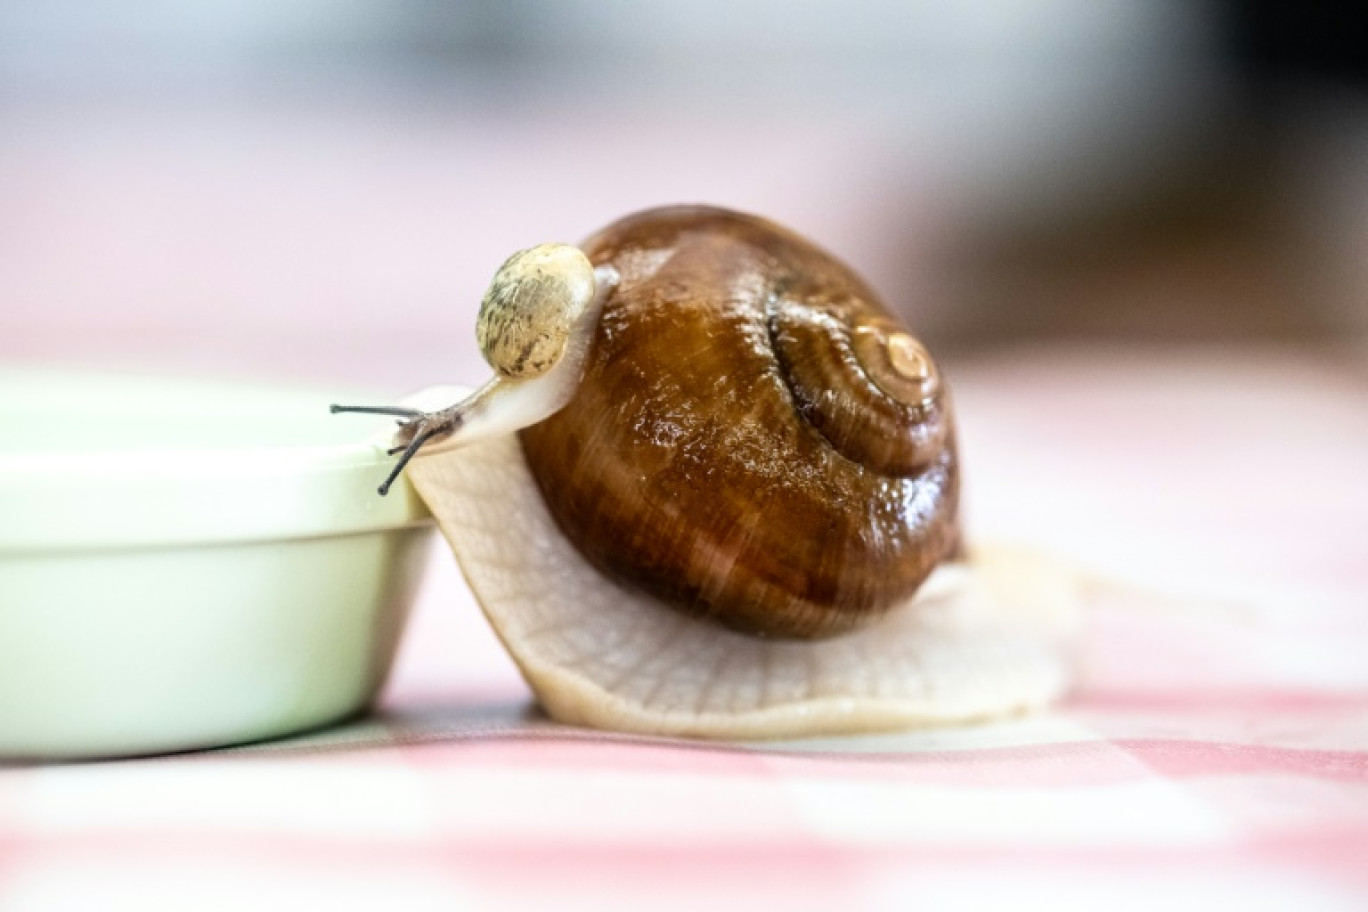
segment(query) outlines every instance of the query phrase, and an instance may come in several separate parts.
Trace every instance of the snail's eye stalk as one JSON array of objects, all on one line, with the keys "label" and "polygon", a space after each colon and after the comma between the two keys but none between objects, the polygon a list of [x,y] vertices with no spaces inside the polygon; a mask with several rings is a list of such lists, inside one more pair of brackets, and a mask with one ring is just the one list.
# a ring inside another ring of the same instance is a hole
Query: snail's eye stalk
[{"label": "snail's eye stalk", "polygon": [[357,413],[395,416],[409,419],[416,418],[423,414],[420,410],[411,408],[392,406],[361,406],[332,404],[329,409],[332,414],[347,413]]}]

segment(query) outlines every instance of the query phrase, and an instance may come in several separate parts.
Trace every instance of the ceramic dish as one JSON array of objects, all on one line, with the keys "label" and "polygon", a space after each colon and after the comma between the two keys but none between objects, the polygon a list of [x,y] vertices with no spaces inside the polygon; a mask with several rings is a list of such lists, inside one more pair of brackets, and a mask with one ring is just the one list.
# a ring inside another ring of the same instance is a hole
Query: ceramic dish
[{"label": "ceramic dish", "polygon": [[364,441],[366,427],[328,415],[326,395],[184,381],[10,371],[0,373],[0,759],[97,757],[192,749],[284,735],[350,716],[368,705],[387,675],[426,556],[431,524],[423,504],[402,480],[385,499],[374,492],[389,462],[380,443]]}]

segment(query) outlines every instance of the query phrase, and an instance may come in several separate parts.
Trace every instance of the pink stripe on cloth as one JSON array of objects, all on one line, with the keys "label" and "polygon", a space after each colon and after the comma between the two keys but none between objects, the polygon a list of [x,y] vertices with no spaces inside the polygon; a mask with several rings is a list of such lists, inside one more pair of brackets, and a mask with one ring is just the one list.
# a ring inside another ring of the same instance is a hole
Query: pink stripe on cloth
[{"label": "pink stripe on cloth", "polygon": [[[271,876],[281,869],[343,885],[372,873],[391,878],[392,901],[403,899],[405,882],[429,877],[501,907],[522,908],[529,898],[546,908],[608,895],[638,903],[669,890],[693,903],[709,897],[723,908],[742,908],[763,898],[763,907],[812,908],[814,901],[843,908],[863,907],[852,899],[877,882],[906,891],[928,886],[928,879],[944,878],[972,897],[971,884],[998,881],[1000,902],[1021,901],[1014,891],[1054,883],[1082,887],[1089,899],[1117,909],[1116,892],[1149,889],[1188,909],[1194,882],[1215,881],[1223,899],[1233,900],[1268,883],[1292,882],[1305,904],[1270,906],[1251,900],[1251,908],[1321,908],[1306,878],[1349,897],[1368,887],[1368,871],[1361,862],[1368,850],[1368,832],[1357,830],[1305,832],[1234,841],[1204,847],[1018,844],[879,846],[815,838],[768,841],[715,839],[707,844],[678,845],[661,841],[536,838],[437,840],[412,843],[254,837],[249,840],[207,834],[119,839],[40,840],[11,855],[0,842],[0,901],[12,871],[41,870],[55,858],[71,876],[90,868],[114,868],[154,901],[159,895],[154,878],[167,864],[194,870],[202,866],[228,877],[261,878],[272,890],[265,896],[282,898]],[[202,901],[216,886],[212,881],[194,886]],[[296,891],[301,901],[310,897],[307,887]]]},{"label": "pink stripe on cloth", "polygon": [[1295,713],[1368,713],[1368,691],[1358,692],[1247,688],[1160,689],[1127,691],[1089,687],[1070,702],[1070,707],[1095,712],[1125,713],[1135,711],[1172,713],[1177,716],[1188,714],[1204,715],[1214,712],[1254,712],[1274,714]]},{"label": "pink stripe on cloth", "polygon": [[454,766],[528,772],[589,770],[606,774],[685,775],[692,779],[747,777],[762,780],[800,776],[804,778],[930,784],[984,788],[1083,788],[1162,776],[1175,781],[1204,776],[1257,776],[1285,774],[1368,785],[1368,751],[1320,750],[1194,740],[1125,739],[1116,741],[1073,742],[953,751],[805,753],[768,749],[737,749],[692,742],[621,741],[608,736],[539,734],[530,738],[513,733],[463,744],[426,743],[410,755],[415,762],[438,770]]},{"label": "pink stripe on cloth", "polygon": [[[1321,779],[1368,786],[1368,751],[1342,751],[1297,749],[1258,745],[1187,741],[1118,741],[1115,745],[1144,763],[1151,771],[1175,780],[1208,776],[1267,776],[1284,775]],[[1368,829],[1368,818],[1363,822]]]}]

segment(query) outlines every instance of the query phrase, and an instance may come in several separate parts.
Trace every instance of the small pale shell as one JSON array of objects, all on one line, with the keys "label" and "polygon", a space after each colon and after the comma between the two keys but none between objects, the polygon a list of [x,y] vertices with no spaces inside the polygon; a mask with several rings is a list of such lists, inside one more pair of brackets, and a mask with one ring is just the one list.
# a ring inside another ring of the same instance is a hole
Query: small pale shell
[{"label": "small pale shell", "polygon": [[485,358],[500,376],[512,379],[526,379],[541,375],[557,363],[565,349],[573,324],[595,296],[595,279],[593,265],[579,248],[563,244],[542,244],[514,254],[498,269],[480,305],[476,327],[477,341]]},{"label": "small pale shell", "polygon": [[[622,731],[698,737],[752,739],[814,736],[983,719],[1043,707],[1059,697],[1068,683],[1065,641],[1080,595],[1075,575],[1049,562],[1011,552],[973,552],[970,562],[939,568],[911,601],[857,632],[822,641],[760,639],[695,620],[608,580],[585,561],[557,528],[529,471],[516,437],[498,437],[414,460],[409,477],[438,518],[479,603],[548,713],[560,721]],[[419,408],[458,398],[461,391],[430,390],[412,400]]]}]

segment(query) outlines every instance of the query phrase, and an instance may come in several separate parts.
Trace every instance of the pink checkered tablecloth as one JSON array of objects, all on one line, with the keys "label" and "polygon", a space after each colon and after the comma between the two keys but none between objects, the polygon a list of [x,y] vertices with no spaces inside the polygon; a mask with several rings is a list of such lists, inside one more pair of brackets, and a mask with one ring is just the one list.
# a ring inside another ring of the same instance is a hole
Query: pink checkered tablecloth
[{"label": "pink checkered tablecloth", "polygon": [[776,745],[690,743],[619,736],[559,726],[541,718],[445,556],[433,568],[383,706],[368,720],[299,740],[202,754],[119,762],[0,769],[0,907],[26,910],[262,908],[396,909],[731,908],[1368,909],[1368,381],[1360,364],[1270,355],[1047,353],[961,366],[955,377],[968,457],[969,516],[974,535],[1030,542],[1071,557],[1096,575],[1080,644],[1080,684],[1065,705],[1048,714],[968,728]]}]

